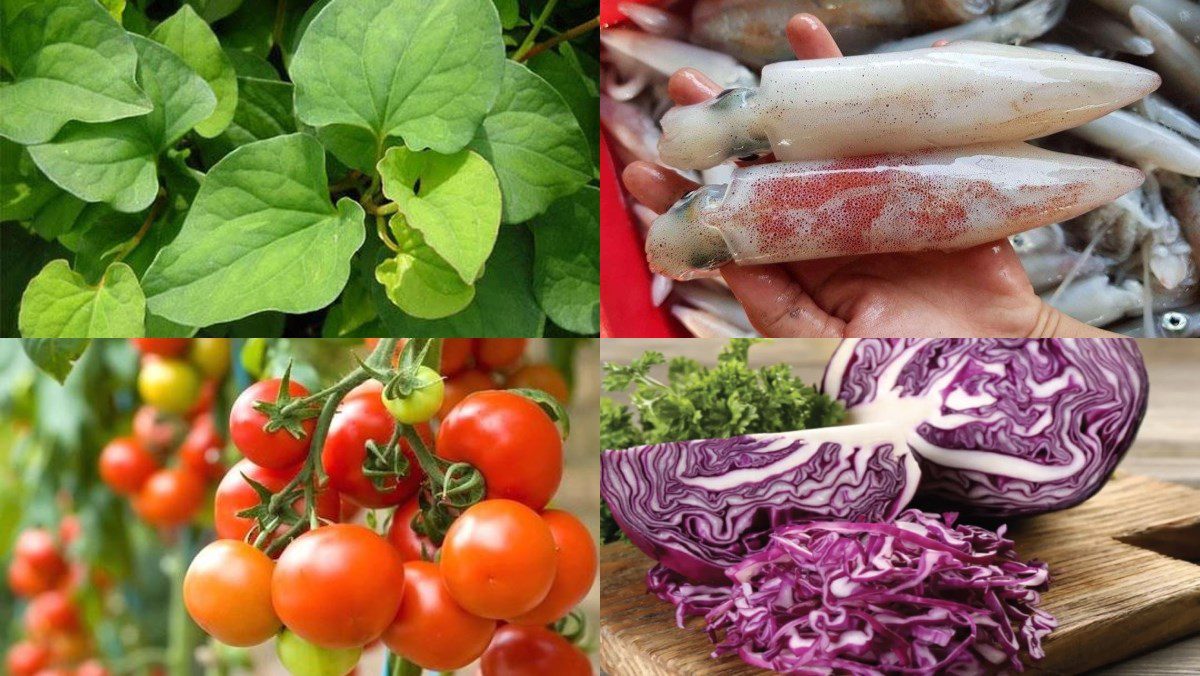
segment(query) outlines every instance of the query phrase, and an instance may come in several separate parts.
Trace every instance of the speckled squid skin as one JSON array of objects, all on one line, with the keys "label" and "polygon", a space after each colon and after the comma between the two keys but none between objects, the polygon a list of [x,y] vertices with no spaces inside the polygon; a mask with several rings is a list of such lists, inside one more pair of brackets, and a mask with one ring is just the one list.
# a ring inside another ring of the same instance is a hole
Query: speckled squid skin
[{"label": "speckled squid skin", "polygon": [[665,162],[680,169],[705,169],[750,150],[772,150],[780,161],[840,157],[1004,141],[1028,140],[1083,124],[1139,99],[1158,87],[1161,78],[1149,70],[1117,61],[991,43],[963,42],[941,47],[904,52],[778,63],[765,67],[758,89],[736,89],[707,102],[673,108],[662,118],[663,135],[658,148]]},{"label": "speckled squid skin", "polygon": [[1053,152],[1016,142],[962,148],[829,160],[761,164],[736,170],[727,186],[707,186],[687,196],[654,222],[647,237],[646,252],[652,270],[680,281],[710,274],[724,263],[759,264],[875,253],[962,249],[1077,216],[1140,185],[1144,177],[1139,170],[1106,161]]}]

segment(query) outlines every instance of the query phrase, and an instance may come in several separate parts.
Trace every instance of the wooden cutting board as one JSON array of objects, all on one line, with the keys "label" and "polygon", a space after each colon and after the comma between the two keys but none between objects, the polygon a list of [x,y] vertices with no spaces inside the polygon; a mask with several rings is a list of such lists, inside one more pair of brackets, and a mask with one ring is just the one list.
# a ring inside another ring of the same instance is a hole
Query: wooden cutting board
[{"label": "wooden cutting board", "polygon": [[[1046,658],[1033,666],[1034,673],[1075,674],[1118,661],[1200,630],[1200,566],[1190,562],[1200,562],[1200,490],[1137,476],[1117,475],[1095,497],[1076,508],[1012,523],[1009,533],[1023,558],[1048,562],[1053,582],[1042,603],[1060,622],[1044,643]],[[613,676],[646,675],[765,674],[733,657],[715,660],[708,657],[711,647],[697,617],[686,630],[675,626],[672,607],[645,592],[644,575],[653,562],[629,544],[604,545],[601,554],[601,664]]]}]

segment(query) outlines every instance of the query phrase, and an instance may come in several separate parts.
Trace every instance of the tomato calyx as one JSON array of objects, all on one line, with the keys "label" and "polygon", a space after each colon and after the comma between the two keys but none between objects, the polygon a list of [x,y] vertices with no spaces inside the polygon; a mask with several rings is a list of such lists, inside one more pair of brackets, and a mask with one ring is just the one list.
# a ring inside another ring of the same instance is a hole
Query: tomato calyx
[{"label": "tomato calyx", "polygon": [[564,442],[569,438],[570,424],[569,416],[563,404],[556,398],[543,390],[526,388],[513,388],[508,391],[526,398],[536,404],[547,413],[551,419],[559,428]]},{"label": "tomato calyx", "polygon": [[253,407],[269,419],[262,429],[269,434],[283,429],[295,439],[303,439],[306,435],[303,425],[304,421],[320,415],[320,408],[313,405],[316,395],[311,395],[300,398],[293,397],[289,391],[291,365],[289,364],[280,380],[280,384],[275,401],[256,401]]},{"label": "tomato calyx", "polygon": [[414,531],[440,546],[449,527],[461,512],[484,499],[486,495],[486,482],[481,472],[471,464],[464,462],[450,462],[437,457],[431,452],[413,426],[401,424],[398,428],[404,440],[408,442],[430,482],[428,488],[420,493],[420,521],[414,519]]}]

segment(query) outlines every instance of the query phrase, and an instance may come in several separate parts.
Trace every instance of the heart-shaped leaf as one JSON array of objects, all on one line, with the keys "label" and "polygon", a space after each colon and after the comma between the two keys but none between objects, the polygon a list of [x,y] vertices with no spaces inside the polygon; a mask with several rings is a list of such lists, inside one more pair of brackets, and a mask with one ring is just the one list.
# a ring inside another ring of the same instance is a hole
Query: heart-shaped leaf
[{"label": "heart-shaped leaf", "polygon": [[[423,241],[419,233],[410,230],[407,237],[398,237],[406,242],[402,243],[402,250],[379,264],[376,269],[376,279],[383,287],[392,303],[407,313],[420,318],[435,319],[456,313],[470,303],[476,292],[471,284],[464,283],[457,273]],[[402,225],[403,215],[396,215],[391,226],[393,232],[402,232],[408,227]]]},{"label": "heart-shaped leaf", "polygon": [[599,332],[599,229],[598,225],[599,189],[587,187],[572,195],[555,202],[548,213],[531,222],[535,248],[534,288],[539,304],[556,324],[574,333],[591,334]]},{"label": "heart-shaped leaf", "polygon": [[225,54],[217,37],[207,23],[188,5],[184,5],[181,9],[155,28],[149,37],[166,47],[177,55],[209,85],[216,97],[216,107],[209,116],[195,125],[196,132],[209,139],[218,135],[232,122],[238,102],[238,85],[236,72],[230,60]]},{"label": "heart-shaped leaf", "polygon": [[96,286],[89,286],[81,275],[71,270],[67,261],[62,259],[50,262],[29,284],[22,298],[18,324],[22,337],[52,338],[136,337],[144,335],[145,297],[134,272],[124,263],[113,263],[106,271]]}]

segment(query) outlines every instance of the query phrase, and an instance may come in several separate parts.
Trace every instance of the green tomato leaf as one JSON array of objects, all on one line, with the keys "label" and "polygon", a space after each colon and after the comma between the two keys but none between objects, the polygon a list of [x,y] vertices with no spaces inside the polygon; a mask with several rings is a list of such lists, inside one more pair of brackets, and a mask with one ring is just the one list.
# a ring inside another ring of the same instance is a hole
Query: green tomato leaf
[{"label": "green tomato leaf", "polygon": [[599,332],[599,189],[589,186],[555,203],[548,212],[531,223],[534,239],[535,258],[533,285],[538,302],[549,318],[564,329],[581,334],[591,334]]},{"label": "green tomato leaf", "polygon": [[266,59],[255,54],[234,49],[225,49],[225,54],[234,68],[239,78],[253,78],[274,81],[281,81],[278,71]]},{"label": "green tomato leaf", "polygon": [[475,293],[474,287],[464,282],[455,270],[431,248],[425,244],[419,233],[402,224],[403,216],[398,214],[392,220],[390,226],[393,232],[405,232],[406,236],[397,235],[397,239],[405,239],[402,250],[393,257],[382,262],[375,268],[376,280],[382,285],[392,303],[409,314],[426,319],[434,319],[450,315],[461,310],[470,303]]},{"label": "green tomato leaf", "polygon": [[305,31],[289,67],[296,90],[296,109],[300,120],[315,127],[339,124],[361,127],[380,140],[392,135],[402,137],[409,148],[451,153],[464,148],[496,98],[505,57],[497,11],[490,0],[333,0],[315,17]]},{"label": "green tomato leaf", "polygon": [[397,204],[408,225],[421,233],[426,244],[469,286],[478,278],[496,240],[501,212],[501,194],[496,175],[487,161],[474,152],[465,150],[449,155],[442,155],[431,151],[415,152],[403,147],[394,147],[387,151],[377,167],[382,178],[384,194]]},{"label": "green tomato leaf", "polygon": [[274,80],[238,77],[240,92],[237,109],[232,122],[223,134],[214,139],[201,141],[199,145],[208,163],[214,163],[236,148],[256,141],[294,133],[296,127],[292,104],[292,84]]},{"label": "green tomato leaf", "polygon": [[339,161],[348,167],[359,171],[367,175],[373,175],[377,164],[387,149],[403,142],[394,137],[385,138],[383,144],[368,130],[350,125],[336,124],[318,128],[316,133],[323,146]]},{"label": "green tomato leaf", "polygon": [[0,176],[4,177],[0,185],[0,221],[22,221],[31,219],[54,197],[61,194],[61,190],[40,172],[24,148],[6,139],[0,138]]},{"label": "green tomato leaf", "polygon": [[[67,256],[69,252],[56,242],[46,240],[28,231],[17,222],[5,222],[0,218],[0,294],[6,302],[0,304],[0,336],[19,336],[18,319],[19,303],[15,302],[15,294],[26,286],[46,264],[53,260]],[[8,300],[10,290],[14,296],[14,300]]]},{"label": "green tomato leaf", "polygon": [[589,143],[593,168],[599,156],[599,88],[591,68],[595,66],[594,60],[584,64],[580,59],[591,59],[587,54],[581,54],[568,43],[563,43],[557,50],[547,50],[530,59],[527,63],[530,69],[547,81],[564,99],[574,114]]},{"label": "green tomato leaf", "polygon": [[126,32],[95,0],[4,0],[0,5],[0,29],[4,59],[14,77],[12,82],[0,82],[0,135],[24,144],[42,143],[51,139],[68,121],[103,122],[149,113],[153,104],[135,82],[137,55]]},{"label": "green tomato leaf", "polygon": [[146,300],[135,273],[125,263],[115,263],[108,268],[97,286],[89,286],[81,275],[72,271],[66,260],[51,261],[31,282],[22,297],[18,323],[22,337],[52,338],[138,337],[143,335]]},{"label": "green tomato leaf", "polygon": [[513,28],[520,22],[519,5],[518,0],[493,0],[499,15],[501,26],[506,30]]},{"label": "green tomato leaf", "polygon": [[126,6],[126,0],[100,0],[102,5],[117,22],[120,22]]},{"label": "green tomato leaf", "polygon": [[193,7],[204,20],[211,22],[223,18],[232,14],[242,5],[243,0],[187,0],[188,4]]},{"label": "green tomato leaf", "polygon": [[260,2],[245,3],[217,27],[223,45],[230,51],[246,54],[251,54],[265,59],[269,54],[274,43],[275,6]]},{"label": "green tomato leaf", "polygon": [[216,97],[216,107],[209,116],[195,125],[196,133],[211,139],[221,133],[233,119],[238,102],[238,84],[235,69],[223,50],[219,41],[207,23],[188,5],[184,5],[181,9],[154,29],[149,38],[166,47],[177,55],[209,85]]},{"label": "green tomato leaf", "polygon": [[32,158],[46,175],[64,189],[88,202],[106,202],[119,211],[134,212],[146,209],[153,201],[158,191],[157,156],[213,111],[215,99],[209,87],[177,56],[164,47],[139,36],[130,36],[139,54],[138,81],[154,102],[154,111],[147,115],[97,124],[70,123],[49,143],[30,147]]},{"label": "green tomato leaf", "polygon": [[90,344],[90,339],[22,339],[21,345],[29,359],[42,370],[50,375],[59,383],[64,383],[72,370],[75,363]]},{"label": "green tomato leaf", "polygon": [[541,335],[545,325],[545,316],[535,300],[531,283],[533,260],[532,239],[527,229],[522,226],[504,229],[499,235],[494,251],[487,264],[485,274],[475,285],[475,296],[472,302],[460,312],[445,318],[430,321],[418,318],[397,310],[386,298],[381,290],[376,291],[375,304],[388,334],[418,337],[508,337]]},{"label": "green tomato leaf", "polygon": [[266,310],[300,313],[319,309],[336,299],[350,275],[350,259],[364,240],[363,207],[345,197],[334,207],[329,201],[323,149],[310,135],[294,134],[251,143],[230,153],[209,170],[178,237],[158,254],[143,279],[150,309],[161,317],[193,327],[236,319]]}]

